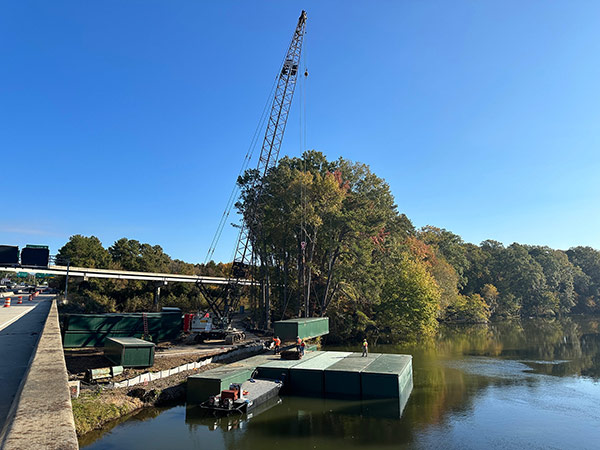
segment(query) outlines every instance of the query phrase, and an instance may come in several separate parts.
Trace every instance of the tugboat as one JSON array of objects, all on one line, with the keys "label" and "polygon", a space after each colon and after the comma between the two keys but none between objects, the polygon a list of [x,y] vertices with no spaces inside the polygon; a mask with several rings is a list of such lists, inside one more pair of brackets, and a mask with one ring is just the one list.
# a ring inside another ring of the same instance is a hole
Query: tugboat
[{"label": "tugboat", "polygon": [[219,394],[211,397],[200,405],[201,409],[209,410],[216,414],[228,415],[234,413],[242,414],[247,413],[271,399],[277,396],[282,386],[282,382],[277,380],[257,379],[250,379],[240,384],[238,383],[232,383],[228,389],[224,390]]}]

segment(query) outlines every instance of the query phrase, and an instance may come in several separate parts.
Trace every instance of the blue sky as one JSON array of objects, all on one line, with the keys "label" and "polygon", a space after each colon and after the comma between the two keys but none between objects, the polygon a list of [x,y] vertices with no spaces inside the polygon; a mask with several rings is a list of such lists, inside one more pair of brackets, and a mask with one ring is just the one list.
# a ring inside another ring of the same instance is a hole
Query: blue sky
[{"label": "blue sky", "polygon": [[[565,248],[581,244],[600,248],[600,126],[600,35],[598,2],[358,1],[86,1],[35,2],[11,0],[3,3],[0,16],[0,153],[3,169],[3,218],[0,228],[0,244],[49,244],[53,254],[74,234],[95,235],[107,246],[122,236],[162,246],[170,256],[192,262],[203,262],[301,10],[308,10],[305,59],[310,75],[306,85],[306,147],[323,151],[331,160],[340,156],[367,164],[390,184],[399,208],[419,227],[429,224],[449,229],[473,244],[486,239]],[[296,95],[281,153],[294,156],[302,153],[299,99]],[[216,260],[230,259],[236,231],[228,226],[215,253]]]}]

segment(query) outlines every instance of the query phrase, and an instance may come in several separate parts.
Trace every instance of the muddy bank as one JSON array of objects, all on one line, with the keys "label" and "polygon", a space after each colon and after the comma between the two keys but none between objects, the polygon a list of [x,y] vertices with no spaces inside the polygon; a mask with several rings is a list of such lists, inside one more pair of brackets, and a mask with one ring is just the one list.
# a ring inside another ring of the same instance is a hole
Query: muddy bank
[{"label": "muddy bank", "polygon": [[142,408],[165,406],[178,403],[185,400],[187,377],[221,366],[223,364],[209,364],[201,368],[179,373],[172,376],[128,388],[110,389],[98,387],[97,389],[87,389],[83,391],[79,398],[71,400],[77,435],[80,436],[102,427],[110,422],[132,413]]}]

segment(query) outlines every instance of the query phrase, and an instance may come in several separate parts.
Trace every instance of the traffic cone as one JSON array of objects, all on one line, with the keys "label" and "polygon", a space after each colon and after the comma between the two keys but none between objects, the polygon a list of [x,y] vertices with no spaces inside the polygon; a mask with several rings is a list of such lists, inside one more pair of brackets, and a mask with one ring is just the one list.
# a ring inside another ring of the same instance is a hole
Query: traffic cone
[{"label": "traffic cone", "polygon": [[22,304],[22,296],[18,296],[18,300],[17,304]]},{"label": "traffic cone", "polygon": [[9,297],[5,298],[5,300],[4,307],[7,308],[5,307],[10,307],[10,303],[11,301],[10,297]]}]

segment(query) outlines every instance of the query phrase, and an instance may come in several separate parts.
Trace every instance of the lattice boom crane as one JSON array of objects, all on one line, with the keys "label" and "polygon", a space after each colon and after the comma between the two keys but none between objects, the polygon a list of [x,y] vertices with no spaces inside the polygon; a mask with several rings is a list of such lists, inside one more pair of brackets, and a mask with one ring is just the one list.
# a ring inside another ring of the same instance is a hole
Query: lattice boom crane
[{"label": "lattice boom crane", "polygon": [[[277,162],[296,85],[300,66],[300,60],[307,17],[306,12],[302,11],[285,58],[277,79],[277,83],[258,163],[257,171],[260,175],[252,187],[260,199],[263,180],[269,169],[274,166]],[[199,285],[215,317],[220,324],[219,328],[224,329],[230,327],[230,314],[239,307],[240,296],[238,291],[239,280],[246,276],[246,268],[249,264],[252,252],[250,240],[249,230],[246,224],[242,223],[237,240],[231,272],[228,277],[230,282],[218,291],[213,291],[203,285]]]}]

